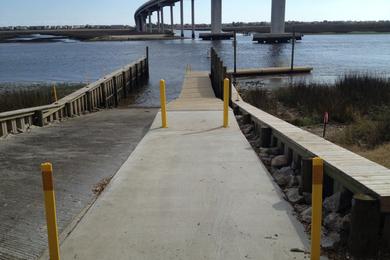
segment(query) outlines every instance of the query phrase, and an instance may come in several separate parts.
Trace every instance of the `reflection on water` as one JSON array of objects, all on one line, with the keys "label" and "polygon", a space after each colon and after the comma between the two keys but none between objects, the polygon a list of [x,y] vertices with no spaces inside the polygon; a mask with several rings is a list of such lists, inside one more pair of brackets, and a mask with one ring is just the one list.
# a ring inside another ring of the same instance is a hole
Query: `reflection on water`
[{"label": "reflection on water", "polygon": [[[12,43],[0,44],[0,82],[45,82],[56,81],[79,82],[92,81],[131,62],[144,54],[146,45],[150,47],[150,64],[151,76],[150,83],[137,98],[137,103],[144,105],[158,105],[159,99],[158,82],[163,77],[167,82],[167,95],[170,100],[178,96],[181,90],[182,82],[187,64],[191,64],[192,70],[209,70],[209,61],[208,52],[211,46],[215,47],[229,68],[233,67],[232,41],[210,42],[206,41],[186,39],[178,40],[135,42],[82,42],[60,43],[42,43],[30,44]],[[263,79],[263,83],[269,87],[277,87],[290,81],[303,80],[332,81],[340,75],[353,71],[376,72],[390,74],[390,34],[384,34],[367,35],[308,35],[300,42],[296,44],[295,66],[310,66],[315,68],[311,76],[295,76],[291,78],[279,77],[268,77]],[[283,66],[290,66],[291,50],[291,44],[271,45],[265,45],[252,42],[250,36],[238,35],[238,68],[251,68]],[[186,32],[188,37],[191,32]]]}]

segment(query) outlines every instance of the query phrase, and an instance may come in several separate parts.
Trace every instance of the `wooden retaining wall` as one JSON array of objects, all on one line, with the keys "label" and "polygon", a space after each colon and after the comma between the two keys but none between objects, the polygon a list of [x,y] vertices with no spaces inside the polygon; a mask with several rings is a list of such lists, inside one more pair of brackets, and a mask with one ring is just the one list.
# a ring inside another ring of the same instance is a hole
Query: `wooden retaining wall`
[{"label": "wooden retaining wall", "polygon": [[134,89],[147,83],[149,79],[149,67],[148,48],[146,56],[134,62],[80,89],[50,105],[41,106],[0,113],[0,138],[9,134],[17,134],[25,131],[34,125],[41,127],[50,124],[51,122],[82,115],[83,113],[92,112],[117,106],[122,98],[126,98]]}]

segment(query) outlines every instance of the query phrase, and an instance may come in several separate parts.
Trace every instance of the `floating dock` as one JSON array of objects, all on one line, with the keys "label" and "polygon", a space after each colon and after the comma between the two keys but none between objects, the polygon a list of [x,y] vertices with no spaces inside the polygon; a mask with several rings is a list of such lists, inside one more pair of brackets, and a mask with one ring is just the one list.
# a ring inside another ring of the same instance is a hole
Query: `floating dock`
[{"label": "floating dock", "polygon": [[233,38],[234,37],[234,33],[229,32],[227,33],[203,33],[199,34],[199,38],[203,40],[229,40]]},{"label": "floating dock", "polygon": [[292,70],[291,67],[279,67],[259,68],[238,69],[236,73],[232,71],[228,71],[228,73],[235,77],[259,76],[267,75],[288,74],[293,74],[310,73],[314,69],[311,67],[304,67],[300,66],[302,67],[294,67]]},{"label": "floating dock", "polygon": [[[257,41],[259,43],[269,44],[278,43],[289,43],[294,36],[294,35],[295,34],[291,33],[273,34],[269,33],[258,33],[253,35],[253,41]],[[304,35],[300,33],[296,33],[295,35],[295,39],[298,40],[302,40],[302,39]]]}]

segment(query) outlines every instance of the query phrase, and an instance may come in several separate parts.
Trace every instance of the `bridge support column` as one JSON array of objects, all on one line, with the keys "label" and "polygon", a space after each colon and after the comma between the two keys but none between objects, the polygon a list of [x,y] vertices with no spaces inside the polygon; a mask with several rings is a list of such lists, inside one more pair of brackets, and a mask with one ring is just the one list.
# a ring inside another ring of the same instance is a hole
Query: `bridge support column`
[{"label": "bridge support column", "polygon": [[192,39],[195,39],[195,11],[194,0],[191,0],[191,8],[192,24]]},{"label": "bridge support column", "polygon": [[184,15],[183,4],[183,0],[180,0],[180,9],[181,25],[181,37],[184,37]]},{"label": "bridge support column", "polygon": [[157,10],[157,24],[158,32],[161,32],[160,17],[160,10]]},{"label": "bridge support column", "polygon": [[153,29],[152,28],[152,23],[151,18],[152,14],[150,12],[148,15],[149,32],[152,33]]},{"label": "bridge support column", "polygon": [[220,0],[211,0],[211,33],[221,33],[222,29],[222,1]]},{"label": "bridge support column", "polygon": [[271,33],[276,34],[286,33],[285,32],[285,10],[286,0],[272,0],[272,4],[271,23]]},{"label": "bridge support column", "polygon": [[161,6],[161,23],[162,27],[161,25],[162,29],[162,33],[165,33],[164,16],[164,10],[163,12],[164,9],[163,8],[165,7]]},{"label": "bridge support column", "polygon": [[173,3],[170,7],[170,12],[171,26],[171,30],[173,34],[174,32],[174,24],[173,9],[174,5]]}]

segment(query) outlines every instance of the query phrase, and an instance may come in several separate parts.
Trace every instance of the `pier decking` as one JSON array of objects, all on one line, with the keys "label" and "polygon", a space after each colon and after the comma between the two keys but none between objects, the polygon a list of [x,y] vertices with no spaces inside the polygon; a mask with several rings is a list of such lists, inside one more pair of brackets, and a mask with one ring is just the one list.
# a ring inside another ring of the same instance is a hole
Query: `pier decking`
[{"label": "pier decking", "polygon": [[233,89],[233,103],[241,110],[251,115],[254,121],[258,122],[260,125],[270,127],[274,136],[278,138],[284,145],[303,157],[312,157],[317,156],[323,159],[325,163],[325,173],[342,185],[355,194],[358,193],[368,194],[380,200],[380,210],[386,213],[390,213],[390,170],[387,168],[371,161],[346,149],[332,143],[320,137],[288,123],[253,106],[241,100],[237,92]]},{"label": "pier decking", "polygon": [[310,73],[314,69],[311,67],[299,66],[295,66],[292,70],[291,67],[279,67],[257,68],[237,69],[236,74],[235,72],[231,70],[227,72],[235,77],[240,77],[261,76],[271,75],[282,74],[293,74]]},{"label": "pier decking", "polygon": [[194,72],[186,75],[182,95],[168,105],[168,129],[162,129],[160,115],[158,114],[150,130],[118,172],[106,190],[81,220],[78,225],[62,244],[61,253],[63,259],[305,259],[305,254],[295,248],[307,250],[308,241],[302,227],[293,216],[291,207],[282,197],[262,164],[241,132],[230,110],[230,128],[222,128],[222,102],[214,96],[207,73]]}]

